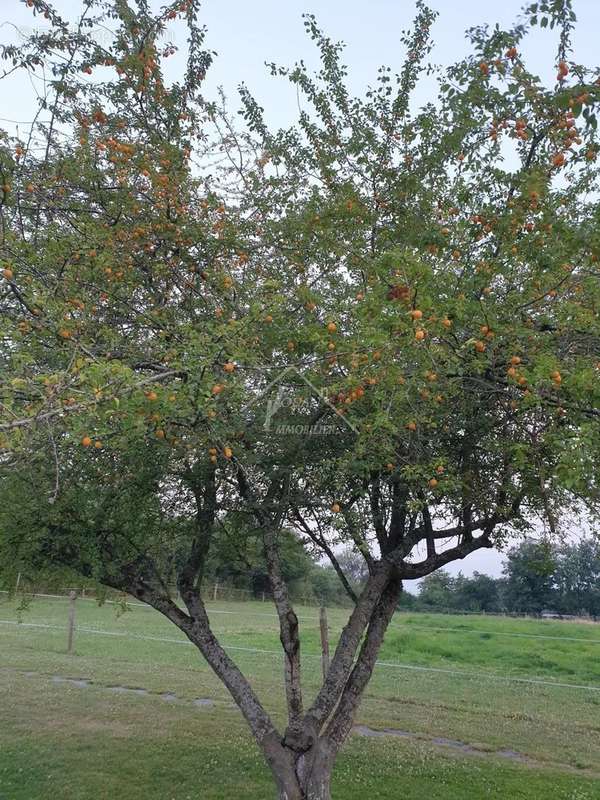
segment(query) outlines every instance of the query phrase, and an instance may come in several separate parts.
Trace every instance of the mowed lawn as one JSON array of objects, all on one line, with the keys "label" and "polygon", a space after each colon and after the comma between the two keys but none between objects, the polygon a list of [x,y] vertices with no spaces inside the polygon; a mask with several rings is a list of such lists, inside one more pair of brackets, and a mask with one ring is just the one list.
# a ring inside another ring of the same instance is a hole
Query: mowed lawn
[{"label": "mowed lawn", "polygon": [[[0,594],[0,700],[0,800],[99,800],[111,798],[162,800],[266,800],[272,796],[269,775],[236,707],[196,651],[174,627],[154,611],[132,604],[125,613],[117,605],[78,600],[75,654],[66,655],[67,600],[36,598],[24,612]],[[371,798],[409,799],[550,798],[581,800],[600,799],[600,625],[499,618],[397,613],[357,720],[371,735],[354,734],[338,759],[334,789],[335,800]],[[282,722],[283,700],[277,621],[270,603],[220,603],[208,604],[214,627],[278,722]],[[299,608],[308,699],[315,692],[320,675],[318,614],[315,608]],[[332,649],[348,611],[329,609]]]}]

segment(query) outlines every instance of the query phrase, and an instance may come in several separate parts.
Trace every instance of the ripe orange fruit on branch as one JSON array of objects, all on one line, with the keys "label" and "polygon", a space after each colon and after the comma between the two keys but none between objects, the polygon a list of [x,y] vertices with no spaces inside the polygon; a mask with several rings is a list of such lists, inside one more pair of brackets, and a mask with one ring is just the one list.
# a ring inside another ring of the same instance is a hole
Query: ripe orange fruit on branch
[{"label": "ripe orange fruit on branch", "polygon": [[145,393],[146,399],[152,402],[157,400],[158,396],[156,392],[154,391],[149,391]]},{"label": "ripe orange fruit on branch", "polygon": [[218,395],[223,391],[224,387],[222,384],[216,384],[212,387],[211,391],[212,395],[216,396],[217,395]]},{"label": "ripe orange fruit on branch", "polygon": [[236,370],[236,365],[232,362],[226,362],[223,367],[224,371],[228,373],[232,373]]},{"label": "ripe orange fruit on branch", "polygon": [[520,364],[521,363],[521,359],[520,357],[515,355],[511,357],[510,362],[511,365],[516,366]]},{"label": "ripe orange fruit on branch", "polygon": [[333,333],[337,331],[337,326],[335,322],[330,322],[327,324],[327,328],[328,332]]},{"label": "ripe orange fruit on branch", "polygon": [[331,511],[334,513],[340,513],[341,509],[340,503],[334,502],[331,507]]},{"label": "ripe orange fruit on branch", "polygon": [[92,443],[92,441],[90,437],[86,435],[82,438],[81,442],[82,446],[87,447],[89,447]]},{"label": "ripe orange fruit on branch", "polygon": [[414,310],[411,310],[410,314],[413,320],[418,320],[422,318],[423,317],[423,313],[421,310],[417,309],[412,309]]},{"label": "ripe orange fruit on branch", "polygon": [[438,484],[438,480],[435,478],[431,478],[428,482],[430,488],[435,488]]},{"label": "ripe orange fruit on branch", "polygon": [[233,455],[233,451],[230,447],[226,446],[223,450],[223,454],[226,459],[231,459]]},{"label": "ripe orange fruit on branch", "polygon": [[12,281],[14,275],[13,270],[9,268],[5,268],[2,273],[4,277],[7,281]]},{"label": "ripe orange fruit on branch", "polygon": [[479,340],[476,340],[474,344],[475,350],[478,352],[484,352],[486,348],[486,347],[485,343]]},{"label": "ripe orange fruit on branch", "polygon": [[94,443],[94,447],[97,449],[102,449],[103,445],[101,441],[100,440],[96,440]]},{"label": "ripe orange fruit on branch", "polygon": [[420,341],[424,340],[426,336],[426,331],[420,328],[415,331],[415,340]]},{"label": "ripe orange fruit on branch", "polygon": [[406,428],[410,431],[416,431],[417,427],[416,423],[414,421],[410,421],[412,422],[407,423]]}]

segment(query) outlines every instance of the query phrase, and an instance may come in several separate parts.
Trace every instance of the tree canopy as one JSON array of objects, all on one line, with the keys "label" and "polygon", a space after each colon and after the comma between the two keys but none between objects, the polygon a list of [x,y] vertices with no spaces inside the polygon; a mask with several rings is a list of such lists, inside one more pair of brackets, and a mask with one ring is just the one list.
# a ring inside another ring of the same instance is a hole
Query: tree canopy
[{"label": "tree canopy", "polygon": [[[575,19],[569,0],[534,3],[513,28],[472,29],[469,55],[439,74],[438,100],[415,110],[410,93],[426,70],[435,14],[419,1],[414,27],[401,38],[406,57],[397,74],[383,67],[363,98],[349,94],[341,47],[307,15],[306,32],[320,53],[320,70],[313,75],[303,63],[270,69],[301,98],[298,121],[275,132],[248,87],[240,86],[240,117],[202,92],[213,54],[206,50],[198,0],[181,0],[153,13],[147,0],[85,0],[76,28],[61,18],[45,0],[28,0],[28,7],[47,18],[51,31],[2,49],[7,74],[22,70],[45,80],[40,110],[27,139],[3,135],[0,144],[2,285],[0,289],[1,561],[7,574],[33,565],[64,564],[153,605],[187,634],[229,688],[272,766],[282,798],[326,797],[330,768],[348,732],[405,579],[418,578],[538,523],[557,535],[564,520],[597,514],[600,398],[600,244],[596,107],[600,94],[599,70],[579,64],[569,42]],[[232,513],[260,532],[284,648],[288,728],[280,734],[249,684],[215,639],[202,598],[202,580],[215,530]],[[331,563],[355,603],[320,693],[306,708],[302,694],[298,622],[289,599],[281,546],[284,527]],[[538,23],[556,38],[556,80],[550,87],[528,69],[524,53],[528,31]],[[188,23],[187,67],[179,82],[165,79],[164,63],[175,51],[166,34],[175,17]],[[369,576],[358,598],[336,556],[341,544],[362,555]],[[92,32],[100,24],[115,31],[110,44],[96,42]]]}]

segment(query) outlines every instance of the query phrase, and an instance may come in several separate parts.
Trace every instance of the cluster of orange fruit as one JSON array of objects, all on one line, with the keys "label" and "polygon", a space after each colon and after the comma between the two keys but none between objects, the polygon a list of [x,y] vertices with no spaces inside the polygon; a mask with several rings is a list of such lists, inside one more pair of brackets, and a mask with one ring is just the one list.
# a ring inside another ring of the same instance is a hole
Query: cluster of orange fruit
[{"label": "cluster of orange fruit", "polygon": [[95,449],[101,449],[103,445],[101,440],[95,440],[94,442],[90,436],[87,435],[82,438],[81,442],[82,446],[87,448],[94,444]]},{"label": "cluster of orange fruit", "polygon": [[[216,464],[218,460],[218,449],[215,447],[211,447],[208,451],[211,463]],[[230,460],[233,456],[233,452],[232,447],[226,446],[222,449],[222,453],[225,459]]]},{"label": "cluster of orange fruit", "polygon": [[564,60],[559,61],[557,77],[557,81],[562,81],[566,78],[569,73],[569,67]]}]

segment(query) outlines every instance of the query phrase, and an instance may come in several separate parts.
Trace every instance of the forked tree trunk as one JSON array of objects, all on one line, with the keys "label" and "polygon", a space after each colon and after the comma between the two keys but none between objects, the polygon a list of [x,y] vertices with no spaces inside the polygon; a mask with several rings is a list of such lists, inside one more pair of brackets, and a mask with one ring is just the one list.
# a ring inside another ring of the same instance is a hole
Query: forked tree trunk
[{"label": "forked tree trunk", "polygon": [[372,674],[384,635],[396,608],[403,584],[396,574],[389,581],[372,612],[362,645],[351,672],[346,681],[337,705],[330,718],[326,729],[305,752],[298,756],[290,747],[284,747],[275,758],[269,760],[278,788],[278,800],[331,800],[331,777],[336,755],[350,732],[364,691]]},{"label": "forked tree trunk", "polygon": [[331,800],[330,788],[334,759],[326,745],[321,740],[321,744],[317,745],[311,750],[297,758],[291,755],[291,761],[294,765],[291,770],[286,766],[281,772],[275,764],[271,764],[274,774],[278,789],[277,800]]},{"label": "forked tree trunk", "polygon": [[[141,582],[129,588],[130,592],[158,610],[180,628],[198,649],[228,689],[247,721],[271,769],[277,789],[278,800],[331,800],[331,776],[337,753],[349,734],[365,688],[371,676],[384,635],[395,610],[402,588],[401,580],[394,566],[380,565],[372,574],[341,636],[324,682],[310,709],[301,717],[301,707],[288,701],[289,726],[284,735],[279,733],[247,680],[216,638],[211,628],[206,609],[197,590],[181,591],[189,616],[169,598],[151,591]],[[283,608],[282,615],[294,630],[297,624],[293,611]],[[283,646],[288,656],[296,658],[296,647],[285,648],[286,641]],[[282,632],[282,643],[288,632],[286,627]],[[286,683],[294,677],[286,672]],[[356,653],[361,637],[360,651]]]}]

